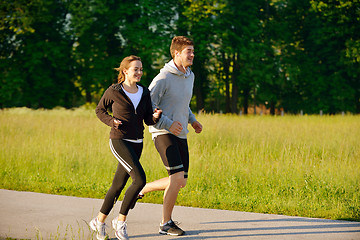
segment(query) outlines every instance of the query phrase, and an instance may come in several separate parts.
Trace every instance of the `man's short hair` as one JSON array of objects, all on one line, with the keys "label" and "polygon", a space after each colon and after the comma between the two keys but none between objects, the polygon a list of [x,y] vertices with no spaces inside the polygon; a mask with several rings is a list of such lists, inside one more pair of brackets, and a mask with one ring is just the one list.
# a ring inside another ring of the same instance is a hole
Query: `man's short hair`
[{"label": "man's short hair", "polygon": [[170,52],[173,59],[175,55],[175,50],[179,51],[180,52],[187,46],[194,46],[194,42],[187,37],[183,36],[175,36],[172,40],[170,48]]}]

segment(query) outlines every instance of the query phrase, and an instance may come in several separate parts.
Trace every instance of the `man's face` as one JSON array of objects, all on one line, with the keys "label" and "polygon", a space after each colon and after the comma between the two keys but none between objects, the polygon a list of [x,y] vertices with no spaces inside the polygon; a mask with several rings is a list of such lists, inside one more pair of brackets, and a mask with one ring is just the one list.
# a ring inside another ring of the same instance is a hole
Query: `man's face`
[{"label": "man's face", "polygon": [[193,60],[195,55],[194,54],[194,46],[190,45],[188,46],[187,46],[180,52],[179,56],[181,59],[182,64],[185,68],[191,66],[193,64]]}]

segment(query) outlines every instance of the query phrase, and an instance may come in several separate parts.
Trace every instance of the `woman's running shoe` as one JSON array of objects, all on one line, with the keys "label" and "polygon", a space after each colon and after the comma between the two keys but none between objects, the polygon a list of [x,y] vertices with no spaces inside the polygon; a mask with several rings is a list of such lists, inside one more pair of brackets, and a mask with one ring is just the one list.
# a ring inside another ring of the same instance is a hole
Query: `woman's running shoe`
[{"label": "woman's running shoe", "polygon": [[115,219],[112,220],[112,225],[115,231],[115,236],[120,240],[128,240],[129,238],[127,232],[127,224],[126,222],[118,221],[116,217]]},{"label": "woman's running shoe", "polygon": [[96,238],[99,240],[103,240],[108,239],[108,236],[106,232],[106,227],[105,223],[100,222],[97,218],[96,216],[95,218],[90,221],[89,225],[93,231],[95,231],[97,233]]}]

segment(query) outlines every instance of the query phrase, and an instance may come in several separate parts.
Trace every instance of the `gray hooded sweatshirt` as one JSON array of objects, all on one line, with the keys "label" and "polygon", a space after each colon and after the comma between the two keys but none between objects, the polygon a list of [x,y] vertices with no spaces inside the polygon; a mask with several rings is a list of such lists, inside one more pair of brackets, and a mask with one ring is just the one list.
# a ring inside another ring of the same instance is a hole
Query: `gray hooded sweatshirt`
[{"label": "gray hooded sweatshirt", "polygon": [[153,108],[159,108],[163,111],[162,115],[157,124],[148,127],[153,139],[159,135],[170,133],[169,129],[174,121],[178,121],[182,124],[183,130],[178,136],[179,138],[186,139],[189,130],[187,129],[188,123],[192,124],[196,119],[189,106],[192,97],[194,80],[194,74],[188,67],[186,74],[185,74],[178,70],[172,60],[161,69],[159,74],[154,78],[149,87]]}]

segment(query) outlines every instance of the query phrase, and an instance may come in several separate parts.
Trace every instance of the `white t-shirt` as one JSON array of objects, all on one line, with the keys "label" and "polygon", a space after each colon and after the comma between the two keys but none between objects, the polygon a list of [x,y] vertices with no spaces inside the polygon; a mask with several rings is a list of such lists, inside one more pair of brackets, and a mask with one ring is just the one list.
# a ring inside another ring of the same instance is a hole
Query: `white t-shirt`
[{"label": "white t-shirt", "polygon": [[142,87],[138,85],[138,91],[136,93],[132,93],[128,92],[122,87],[122,88],[127,96],[129,97],[133,104],[135,109],[136,109],[141,99],[143,93],[143,89]]},{"label": "white t-shirt", "polygon": [[[125,93],[129,98],[134,106],[135,110],[136,109],[141,99],[143,92],[143,87],[137,85],[138,87],[138,91],[136,93],[132,93],[128,92],[122,87],[122,88]],[[143,139],[139,139],[135,140],[131,139],[123,139],[130,142],[139,143],[143,142]]]}]

